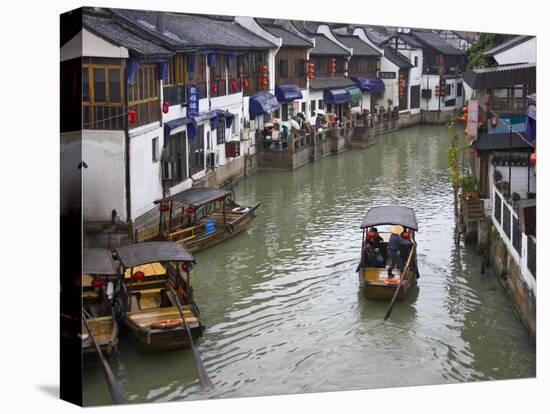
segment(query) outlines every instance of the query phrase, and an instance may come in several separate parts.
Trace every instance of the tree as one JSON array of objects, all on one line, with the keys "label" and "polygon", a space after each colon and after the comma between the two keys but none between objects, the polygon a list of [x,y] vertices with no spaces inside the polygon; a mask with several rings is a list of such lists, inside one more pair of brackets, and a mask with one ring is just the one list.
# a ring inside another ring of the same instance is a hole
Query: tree
[{"label": "tree", "polygon": [[468,68],[480,67],[493,66],[484,58],[483,53],[492,48],[514,37],[514,35],[503,34],[485,33],[481,33],[480,36],[479,41],[472,45],[468,52]]}]

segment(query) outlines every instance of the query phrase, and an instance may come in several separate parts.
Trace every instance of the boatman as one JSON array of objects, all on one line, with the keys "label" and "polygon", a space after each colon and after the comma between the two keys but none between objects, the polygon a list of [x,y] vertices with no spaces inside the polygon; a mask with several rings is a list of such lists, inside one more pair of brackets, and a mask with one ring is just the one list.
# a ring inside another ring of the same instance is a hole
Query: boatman
[{"label": "boatman", "polygon": [[394,278],[392,272],[395,266],[401,271],[403,275],[404,267],[403,259],[399,251],[408,251],[410,246],[412,245],[412,241],[404,239],[401,235],[404,231],[404,227],[397,225],[393,226],[388,244],[388,255],[390,262],[388,269],[388,278]]}]

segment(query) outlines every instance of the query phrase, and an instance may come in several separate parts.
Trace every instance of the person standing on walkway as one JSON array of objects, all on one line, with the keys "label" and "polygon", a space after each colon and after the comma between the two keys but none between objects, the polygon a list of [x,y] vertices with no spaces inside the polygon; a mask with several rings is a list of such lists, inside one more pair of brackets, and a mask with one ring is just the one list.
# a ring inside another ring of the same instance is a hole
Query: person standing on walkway
[{"label": "person standing on walkway", "polygon": [[393,277],[392,271],[396,266],[402,274],[404,270],[404,265],[402,256],[400,255],[400,251],[408,251],[412,241],[404,239],[401,235],[404,231],[404,227],[397,225],[392,228],[390,238],[388,244],[388,255],[390,262],[388,269],[388,279]]}]

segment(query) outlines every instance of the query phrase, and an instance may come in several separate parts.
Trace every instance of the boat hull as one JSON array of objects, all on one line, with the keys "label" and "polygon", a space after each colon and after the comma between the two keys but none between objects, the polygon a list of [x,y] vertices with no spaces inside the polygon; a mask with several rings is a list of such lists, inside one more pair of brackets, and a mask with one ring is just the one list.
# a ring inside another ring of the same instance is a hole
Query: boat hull
[{"label": "boat hull", "polygon": [[[388,300],[392,299],[399,284],[399,278],[394,279],[395,283],[387,283],[387,269],[382,269],[373,271],[373,268],[364,268],[360,273],[360,283],[363,294],[367,299]],[[397,296],[397,300],[403,300],[407,298],[409,294],[417,284],[416,276],[410,271],[408,271]],[[396,269],[394,273],[399,273]]]}]

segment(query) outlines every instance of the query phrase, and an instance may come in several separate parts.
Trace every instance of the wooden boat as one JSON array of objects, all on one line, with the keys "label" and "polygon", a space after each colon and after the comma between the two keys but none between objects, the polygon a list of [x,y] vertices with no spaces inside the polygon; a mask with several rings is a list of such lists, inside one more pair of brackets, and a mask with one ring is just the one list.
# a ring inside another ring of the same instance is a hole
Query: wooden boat
[{"label": "wooden boat", "polygon": [[198,308],[193,300],[193,293],[190,281],[190,272],[195,259],[184,245],[173,242],[145,242],[116,248],[116,253],[123,269],[124,280],[123,287],[126,299],[126,311],[124,315],[124,325],[145,352],[153,352],[185,348],[190,347],[190,340],[195,341],[202,335],[204,327],[200,321]]},{"label": "wooden boat", "polygon": [[[86,317],[89,327],[103,353],[109,355],[118,342],[118,325],[115,317],[114,306],[116,285],[118,280],[118,275],[111,252],[107,249],[83,249],[82,302],[83,312]],[[92,339],[82,321],[82,350],[84,355],[96,352]]]},{"label": "wooden boat", "polygon": [[[390,205],[371,208],[364,217],[361,227],[363,231],[361,251],[361,260],[358,267],[360,285],[365,297],[369,299],[378,299],[391,300],[400,284],[397,300],[405,299],[417,284],[418,272],[416,261],[416,252],[415,233],[418,229],[415,213],[413,209],[400,206]],[[380,251],[383,257],[382,265],[378,266],[368,265],[365,250],[369,232],[374,226],[401,225],[409,234],[414,244],[410,249],[408,257],[404,259],[404,274],[396,267],[393,271],[394,278],[388,278],[387,253],[387,246],[391,233],[387,231],[377,232],[382,238]]]},{"label": "wooden boat", "polygon": [[159,205],[160,211],[159,225],[152,225],[136,230],[135,241],[139,242],[149,240],[163,240],[183,243],[191,253],[195,253],[221,242],[238,234],[248,227],[254,218],[256,210],[261,203],[248,207],[237,204],[234,200],[233,193],[227,190],[207,187],[196,187],[155,201],[154,203]]}]

